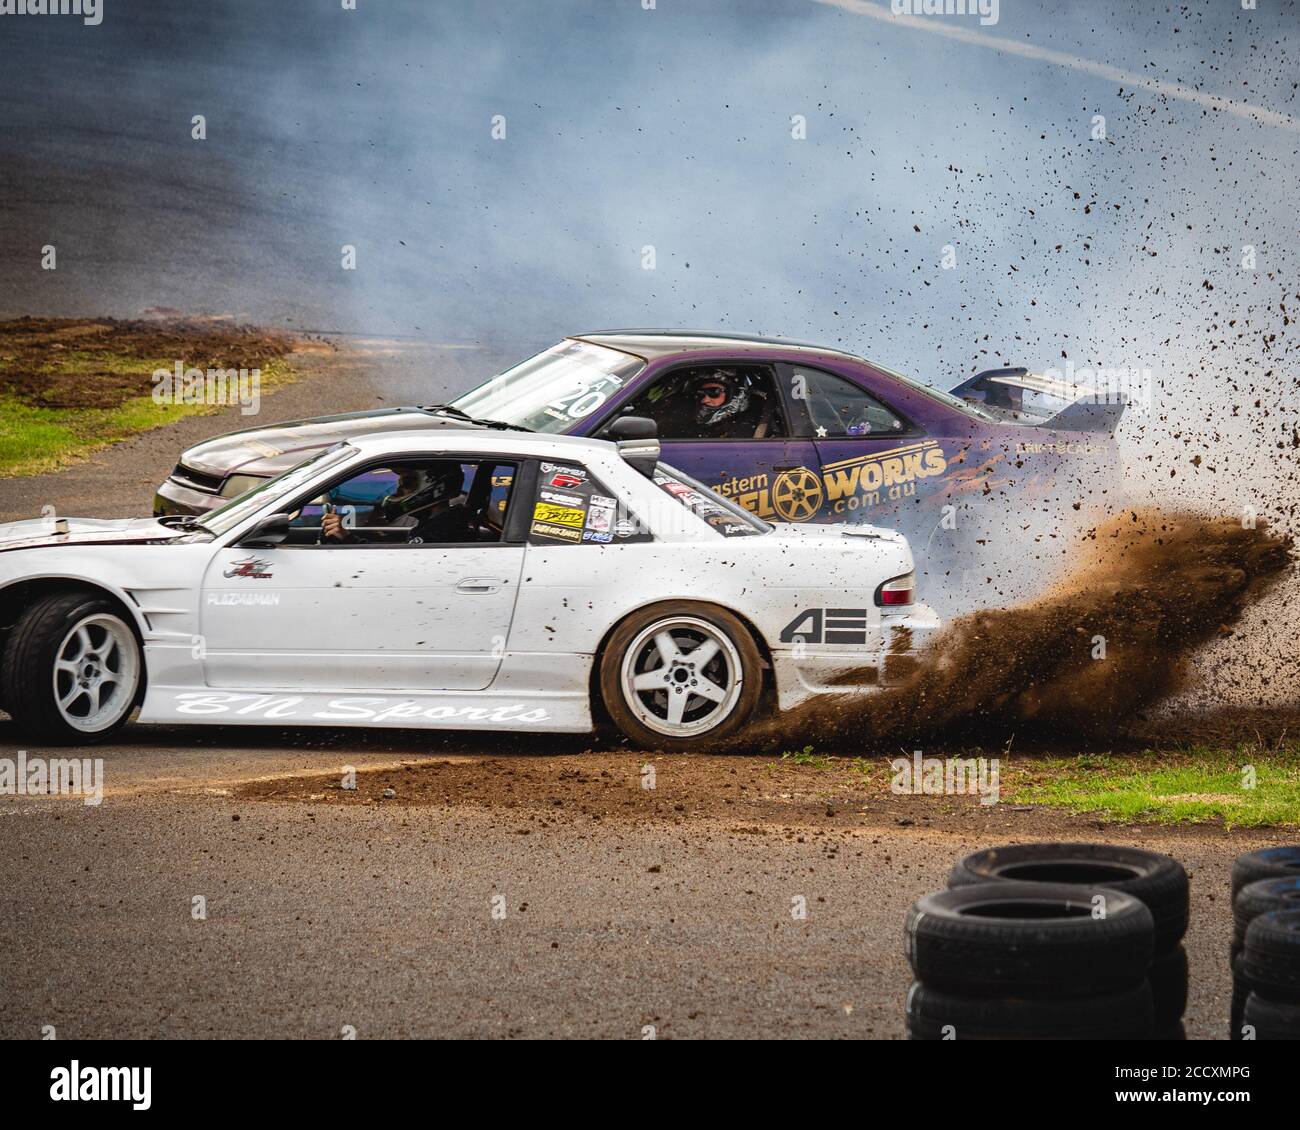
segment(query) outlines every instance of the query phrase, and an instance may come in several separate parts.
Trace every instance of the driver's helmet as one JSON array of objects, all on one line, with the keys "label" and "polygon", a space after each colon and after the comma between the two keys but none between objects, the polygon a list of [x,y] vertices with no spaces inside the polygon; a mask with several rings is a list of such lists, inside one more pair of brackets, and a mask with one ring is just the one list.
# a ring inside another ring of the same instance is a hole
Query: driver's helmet
[{"label": "driver's helmet", "polygon": [[399,481],[397,489],[380,502],[379,511],[388,520],[410,515],[424,515],[449,502],[463,491],[463,471],[458,463],[439,463],[418,468],[402,468],[398,470]]},{"label": "driver's helmet", "polygon": [[695,419],[698,424],[710,427],[716,426],[743,413],[750,404],[749,382],[733,369],[717,369],[695,378],[692,393],[696,401]]}]

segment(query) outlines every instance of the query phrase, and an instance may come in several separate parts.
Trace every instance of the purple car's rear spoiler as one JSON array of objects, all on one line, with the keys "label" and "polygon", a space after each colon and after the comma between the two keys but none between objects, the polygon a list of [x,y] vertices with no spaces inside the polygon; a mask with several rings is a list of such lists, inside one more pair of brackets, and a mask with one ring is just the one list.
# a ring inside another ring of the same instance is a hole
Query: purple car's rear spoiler
[{"label": "purple car's rear spoiler", "polygon": [[[1128,403],[1124,396],[1034,373],[1023,367],[1010,367],[982,371],[951,389],[951,394],[1009,422],[1066,431],[1114,431]],[[1064,402],[1064,407],[1054,412],[1034,403],[1025,404],[1025,392]]]}]

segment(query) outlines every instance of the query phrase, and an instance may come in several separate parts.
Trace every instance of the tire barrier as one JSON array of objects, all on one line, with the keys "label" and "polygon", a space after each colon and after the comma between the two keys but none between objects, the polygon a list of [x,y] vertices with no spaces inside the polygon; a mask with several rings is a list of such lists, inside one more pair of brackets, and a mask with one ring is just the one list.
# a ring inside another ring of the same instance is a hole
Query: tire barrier
[{"label": "tire barrier", "polygon": [[1250,928],[1256,920],[1274,913],[1291,910],[1300,911],[1300,846],[1283,846],[1258,850],[1238,856],[1232,869],[1233,925],[1230,958],[1233,981],[1229,1034],[1229,1039],[1294,1039],[1295,1022],[1289,1026],[1278,1018],[1297,1007],[1285,998],[1285,989],[1274,984],[1260,987],[1253,1013],[1255,1020],[1247,1019],[1247,1005],[1254,989],[1254,969],[1264,968],[1270,977],[1280,962],[1285,964],[1287,953],[1295,960],[1295,950],[1275,940],[1276,928],[1263,926],[1258,937],[1254,962],[1248,963],[1245,952]]},{"label": "tire barrier", "polygon": [[923,896],[908,913],[905,929],[907,955],[916,980],[907,997],[907,1030],[911,1039],[1148,1039],[1155,1030],[1155,1009],[1148,977],[1154,946],[1154,919],[1145,904],[1129,893],[1102,886],[1006,880],[959,887]]},{"label": "tire barrier", "polygon": [[1189,922],[1190,886],[1184,866],[1167,855],[1119,845],[1088,843],[1031,843],[996,847],[976,852],[956,862],[949,875],[949,889],[993,882],[1033,882],[1099,885],[1131,895],[1145,904],[1153,919],[1153,959],[1147,975],[1152,993],[1155,1039],[1185,1039],[1181,1025],[1189,988],[1187,955],[1181,943]]},{"label": "tire barrier", "polygon": [[[1076,843],[1038,843],[994,847],[970,854],[953,865],[946,890],[922,896],[908,912],[905,928],[907,956],[915,978],[906,999],[907,1035],[912,1039],[1186,1039],[1183,1023],[1189,988],[1189,963],[1182,940],[1188,927],[1190,895],[1187,873],[1179,862],[1162,854],[1117,845]],[[1280,846],[1244,853],[1233,864],[1231,879],[1233,901],[1231,1039],[1300,1039],[1300,846]]]},{"label": "tire barrier", "polygon": [[1267,911],[1256,916],[1248,926],[1240,959],[1242,978],[1249,991],[1243,1006],[1241,1038],[1261,1040],[1292,1040],[1300,1038],[1300,908]]}]

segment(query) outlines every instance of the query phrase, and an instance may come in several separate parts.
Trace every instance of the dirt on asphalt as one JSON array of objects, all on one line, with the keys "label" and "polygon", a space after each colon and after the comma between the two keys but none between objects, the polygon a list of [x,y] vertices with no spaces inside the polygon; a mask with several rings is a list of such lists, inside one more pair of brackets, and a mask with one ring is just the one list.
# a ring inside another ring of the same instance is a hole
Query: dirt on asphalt
[{"label": "dirt on asphalt", "polygon": [[[980,837],[996,837],[1012,827],[1017,835],[1057,840],[1117,828],[1116,822],[1037,805],[982,803],[979,795],[902,795],[891,788],[893,758],[911,758],[911,748],[844,744],[785,754],[663,754],[591,748],[569,741],[524,743],[525,736],[494,736],[444,744],[445,754],[420,755],[411,747],[380,767],[358,768],[346,778],[347,752],[337,750],[331,771],[268,775],[251,780],[207,783],[236,800],[340,809],[354,807],[476,809],[495,813],[521,834],[580,821],[618,826],[709,825],[729,833],[779,836],[799,841],[828,834],[909,827]],[[1262,749],[1300,731],[1300,710],[1232,710],[1201,716],[1193,732],[1184,716],[1132,721],[1109,749],[1169,749],[1191,734],[1213,733],[1221,746]],[[1034,772],[1043,757],[1068,755],[1075,748],[1096,753],[1098,746],[1081,743],[1018,750],[925,749],[926,757],[1001,758],[1002,792],[1014,789],[1019,771]],[[1237,832],[1209,823],[1196,825],[1197,832],[1229,842],[1257,840],[1260,829]],[[1139,824],[1144,836],[1187,835],[1186,827]]]}]

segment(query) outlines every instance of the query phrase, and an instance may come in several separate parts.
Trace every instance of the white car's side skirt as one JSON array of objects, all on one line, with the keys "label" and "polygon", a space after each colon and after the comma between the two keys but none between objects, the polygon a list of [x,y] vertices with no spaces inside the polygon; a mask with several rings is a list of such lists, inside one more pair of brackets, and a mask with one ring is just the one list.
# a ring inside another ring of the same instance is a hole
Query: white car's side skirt
[{"label": "white car's side skirt", "polygon": [[590,732],[594,727],[585,693],[539,695],[443,692],[423,695],[397,694],[347,694],[292,691],[238,691],[150,686],[138,720],[145,723],[194,723],[262,725],[270,724],[402,728],[429,728],[471,730],[510,730],[548,732]]}]

